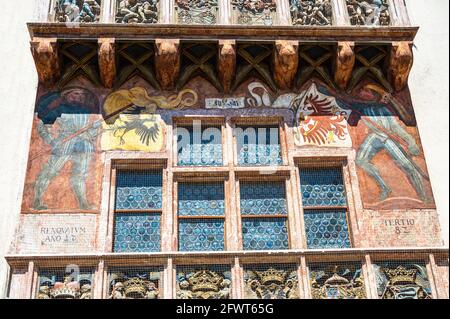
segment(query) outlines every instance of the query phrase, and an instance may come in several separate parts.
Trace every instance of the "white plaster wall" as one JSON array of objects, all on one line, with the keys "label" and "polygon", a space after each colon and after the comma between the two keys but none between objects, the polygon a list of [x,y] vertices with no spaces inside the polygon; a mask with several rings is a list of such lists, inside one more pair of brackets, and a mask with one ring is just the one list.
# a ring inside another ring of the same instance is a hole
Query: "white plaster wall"
[{"label": "white plaster wall", "polygon": [[420,28],[414,42],[414,63],[409,80],[409,85],[416,116],[430,176],[434,195],[439,213],[443,239],[447,247],[449,243],[449,19],[448,15],[449,9],[449,0],[407,0],[406,2],[411,24]]},{"label": "white plaster wall", "polygon": [[24,0],[18,5],[18,1],[2,1],[2,7],[0,13],[0,117],[2,121],[0,125],[0,151],[2,160],[0,166],[0,298],[4,297],[7,284],[8,272],[8,267],[3,257],[8,248],[18,221],[27,159],[29,142],[37,84],[37,77],[29,47],[29,37],[26,22],[33,20],[35,4],[35,0]]}]

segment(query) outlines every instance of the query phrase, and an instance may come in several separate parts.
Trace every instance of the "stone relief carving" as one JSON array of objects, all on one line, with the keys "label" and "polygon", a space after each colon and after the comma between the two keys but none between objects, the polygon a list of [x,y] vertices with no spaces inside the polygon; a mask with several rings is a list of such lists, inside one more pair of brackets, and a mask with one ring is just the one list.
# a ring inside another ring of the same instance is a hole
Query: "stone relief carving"
[{"label": "stone relief carving", "polygon": [[245,287],[245,298],[258,299],[295,299],[299,298],[298,291],[298,279],[296,270],[294,268],[290,269],[278,269],[270,267],[263,271],[253,270],[246,270],[244,275]]},{"label": "stone relief carving", "polygon": [[378,265],[374,265],[376,276],[377,290],[380,299],[431,299],[431,289],[427,274],[426,266],[422,264],[406,263],[401,264],[385,262],[385,263]]},{"label": "stone relief carving", "polygon": [[117,0],[116,21],[118,23],[158,23],[158,0]]},{"label": "stone relief carving", "polygon": [[92,284],[90,275],[81,275],[76,279],[70,275],[66,275],[62,281],[53,280],[47,276],[41,276],[39,290],[37,295],[37,299],[91,299],[91,294]]},{"label": "stone relief carving", "polygon": [[387,0],[369,0],[365,1],[357,0],[346,0],[347,8],[351,24],[353,25],[374,26],[388,26],[390,23],[390,17],[389,13]]},{"label": "stone relief carving", "polygon": [[218,4],[217,0],[196,0],[192,1],[184,0],[175,0],[177,13],[178,23],[185,24],[214,24],[217,22]]},{"label": "stone relief carving", "polygon": [[159,289],[160,271],[140,272],[133,271],[127,272],[116,271],[110,275],[110,293],[107,299],[158,299],[160,294]]},{"label": "stone relief carving", "polygon": [[100,17],[101,9],[101,0],[57,0],[54,10],[55,10],[55,20],[58,22],[80,22],[84,23],[93,22],[98,22]]},{"label": "stone relief carving", "polygon": [[310,276],[311,278],[311,292],[313,299],[366,299],[364,280],[360,268],[334,266],[332,272],[330,267],[312,267]]},{"label": "stone relief carving", "polygon": [[235,1],[230,1],[234,11],[238,11],[235,15],[238,24],[253,25],[267,25],[269,26],[274,24],[275,17],[276,13],[276,0],[237,0]]},{"label": "stone relief carving", "polygon": [[317,25],[322,26],[327,25],[331,25],[332,21],[332,6],[330,0],[290,0],[290,7],[292,22],[293,25]]},{"label": "stone relief carving", "polygon": [[178,276],[177,299],[229,299],[231,294],[231,280],[229,272],[222,273],[209,270],[197,270],[199,271],[187,272],[179,272]]}]

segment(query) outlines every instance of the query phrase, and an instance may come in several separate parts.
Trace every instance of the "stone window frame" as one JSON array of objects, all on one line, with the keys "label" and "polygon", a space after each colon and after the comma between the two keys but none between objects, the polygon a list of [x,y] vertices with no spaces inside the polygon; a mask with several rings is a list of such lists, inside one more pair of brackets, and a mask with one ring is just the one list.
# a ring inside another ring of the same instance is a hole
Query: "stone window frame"
[{"label": "stone window frame", "polygon": [[[300,168],[341,168],[343,180],[346,195],[347,204],[345,209],[348,229],[348,234],[350,241],[350,248],[355,248],[360,247],[359,231],[357,212],[363,212],[362,205],[358,182],[356,175],[356,170],[353,150],[337,150],[331,153],[329,149],[310,149],[312,150],[298,151],[293,155],[295,166],[295,188],[296,200],[298,211],[302,240],[302,248],[307,249],[307,237],[304,218],[304,211],[310,209],[314,209],[314,207],[304,207],[302,200],[301,187]],[[349,248],[340,248],[344,250]]]}]

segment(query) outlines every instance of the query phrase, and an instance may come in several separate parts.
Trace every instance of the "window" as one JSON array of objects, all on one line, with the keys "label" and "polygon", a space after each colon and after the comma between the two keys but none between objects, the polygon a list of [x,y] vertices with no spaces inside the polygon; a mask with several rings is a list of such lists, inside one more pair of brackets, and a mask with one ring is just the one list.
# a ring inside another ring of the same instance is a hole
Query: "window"
[{"label": "window", "polygon": [[114,224],[114,252],[151,252],[160,251],[160,232],[162,201],[162,171],[135,171],[119,170],[117,173]]},{"label": "window", "polygon": [[351,246],[347,218],[347,203],[345,189],[343,182],[342,172],[340,168],[300,168],[300,176],[301,192],[306,233],[307,244],[308,248],[348,248]]},{"label": "window", "polygon": [[287,209],[285,189],[285,182],[240,182],[240,205],[242,220],[243,246],[245,250],[288,249],[289,247],[288,241],[287,220]]},{"label": "window", "polygon": [[237,159],[238,165],[281,165],[282,163],[280,142],[279,127],[277,126],[261,126],[257,127],[251,126],[238,126],[235,130],[237,149]]},{"label": "window", "polygon": [[179,221],[178,225],[179,243],[179,251],[197,251],[224,250],[225,245],[224,240],[224,222],[225,218],[224,195],[224,186],[223,182],[200,183],[189,183],[183,182],[178,184],[178,215]]},{"label": "window", "polygon": [[204,126],[198,125],[194,122],[194,126],[176,127],[177,135],[178,159],[178,166],[219,166],[223,165],[222,146],[222,139],[221,126]]}]

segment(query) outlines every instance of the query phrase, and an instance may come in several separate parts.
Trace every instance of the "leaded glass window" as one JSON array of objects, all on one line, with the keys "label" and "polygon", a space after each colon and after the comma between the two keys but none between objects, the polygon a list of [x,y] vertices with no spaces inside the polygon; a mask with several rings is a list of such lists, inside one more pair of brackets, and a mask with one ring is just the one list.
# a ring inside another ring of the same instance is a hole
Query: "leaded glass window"
[{"label": "leaded glass window", "polygon": [[303,206],[307,244],[308,248],[347,248],[351,246],[347,216],[347,203],[344,183],[341,168],[300,168],[300,174],[301,194]]},{"label": "leaded glass window", "polygon": [[36,295],[36,299],[92,299],[93,279],[93,270],[88,268],[79,268],[75,267],[70,269],[58,268],[52,268],[40,269],[38,273],[38,291]]},{"label": "leaded glass window", "polygon": [[155,252],[160,251],[161,232],[160,228],[161,222],[162,198],[162,172],[154,170],[130,171],[132,170],[117,170],[116,187],[116,195],[114,221],[114,243],[113,248],[114,252]]},{"label": "leaded glass window", "polygon": [[242,222],[243,246],[245,250],[259,250],[282,249],[288,249],[287,210],[285,187],[285,182],[240,182],[240,206]]},{"label": "leaded glass window", "polygon": [[206,126],[194,125],[189,127],[177,127],[177,139],[178,161],[178,166],[220,166],[223,164],[222,145],[222,139],[221,126]]},{"label": "leaded glass window", "polygon": [[176,266],[177,280],[177,299],[231,299],[232,281],[230,267],[229,265],[196,265],[184,266]]},{"label": "leaded glass window", "polygon": [[277,126],[261,126],[257,127],[253,126],[240,126],[235,129],[237,148],[237,161],[239,165],[281,165],[282,163],[280,142],[279,127]]},{"label": "leaded glass window", "polygon": [[361,267],[361,263],[353,262],[341,262],[337,263],[314,263],[309,265],[309,271],[312,299],[365,299],[366,295],[364,279]]},{"label": "leaded glass window", "polygon": [[431,286],[429,281],[425,263],[420,261],[385,261],[381,262],[377,262],[373,264],[374,271],[376,275],[376,280],[378,296],[381,299],[431,299],[432,297]]},{"label": "leaded glass window", "polygon": [[224,240],[224,221],[225,217],[224,188],[223,182],[198,183],[178,183],[178,229],[179,251],[200,251],[223,250],[225,245]]},{"label": "leaded glass window", "polygon": [[299,291],[297,265],[293,264],[281,264],[256,264],[244,265],[244,298],[249,299],[299,299]]},{"label": "leaded glass window", "polygon": [[163,268],[158,266],[152,267],[113,267],[109,269],[109,282],[108,299],[160,299],[163,289],[160,289]]}]

